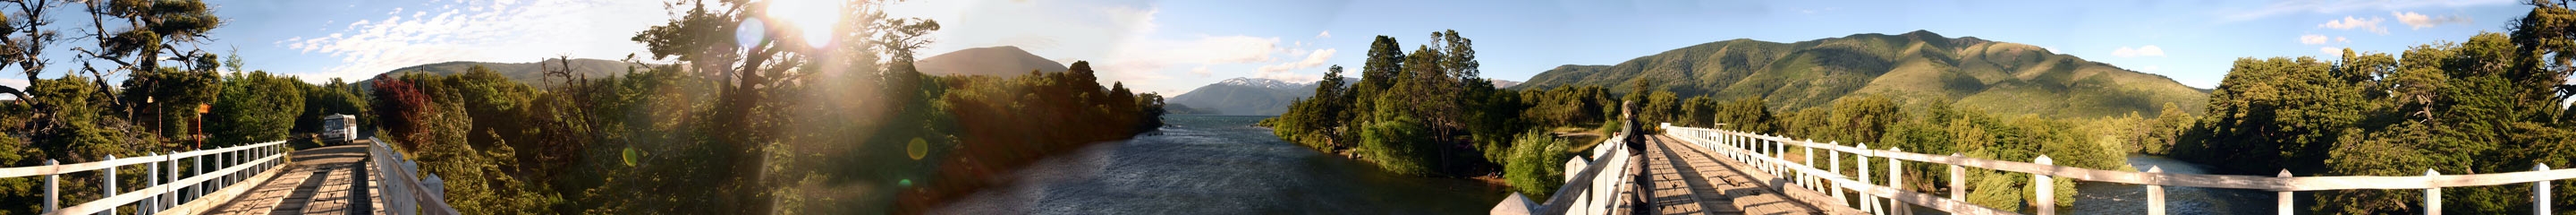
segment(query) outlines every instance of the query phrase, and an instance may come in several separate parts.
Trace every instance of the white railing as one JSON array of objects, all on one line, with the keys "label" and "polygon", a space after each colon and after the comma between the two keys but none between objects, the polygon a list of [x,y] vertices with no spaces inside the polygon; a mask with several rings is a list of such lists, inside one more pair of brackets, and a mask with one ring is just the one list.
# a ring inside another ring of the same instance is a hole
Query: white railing
[{"label": "white railing", "polygon": [[[41,214],[97,214],[103,212],[114,215],[119,206],[135,205],[139,211],[160,214],[200,214],[258,186],[258,182],[274,176],[287,150],[279,141],[239,146],[127,158],[105,157],[102,161],[73,164],[60,164],[54,160],[47,160],[45,166],[0,168],[0,178],[43,176],[44,197]],[[103,198],[66,207],[61,206],[61,175],[94,170],[102,171]],[[146,187],[135,189],[119,189],[117,168],[131,165],[147,165]]]},{"label": "white railing", "polygon": [[[2576,169],[2550,169],[2545,165],[2536,164],[2533,171],[2461,175],[2441,175],[2428,169],[2426,176],[2327,176],[2293,177],[2286,169],[2276,177],[2161,173],[2160,167],[2150,167],[2147,172],[2134,172],[2092,169],[2051,165],[2052,161],[2044,155],[2029,163],[1965,157],[1955,153],[1947,156],[1908,153],[1894,147],[1885,150],[1869,149],[1865,143],[1852,146],[1796,140],[1782,137],[1703,128],[1665,127],[1666,134],[1769,171],[1797,174],[1800,186],[1815,190],[1832,189],[1836,198],[1842,198],[1842,191],[1850,191],[1866,195],[1844,200],[1862,202],[1854,207],[1880,214],[1910,214],[1907,207],[1892,204],[1896,202],[1923,206],[1956,214],[2016,214],[2011,212],[1969,204],[1961,200],[1967,191],[1963,178],[1963,166],[2031,174],[2036,187],[2051,187],[2051,177],[2062,177],[2074,180],[2145,185],[2149,214],[2164,214],[2163,186],[2269,190],[2277,192],[2279,214],[2292,214],[2292,191],[2381,189],[2426,189],[2425,212],[2432,214],[2440,213],[2439,188],[2529,183],[2533,185],[2532,201],[2535,214],[2551,214],[2549,182],[2576,178]],[[1950,192],[1947,198],[1868,183],[1841,173],[1840,162],[1829,162],[1831,170],[1816,169],[1813,153],[1819,151],[1828,152],[1829,161],[1840,160],[1841,154],[1849,153],[1860,159],[1857,178],[1873,178],[1870,173],[1880,171],[1869,167],[1872,157],[1885,158],[1884,182],[1902,184],[1902,165],[1907,161],[1949,165]],[[2033,206],[2039,214],[2054,214],[2054,201],[2042,200]],[[1807,153],[1806,162],[1790,162],[1784,155],[1793,150]],[[2053,198],[2052,189],[2032,189],[2038,197]],[[1883,200],[1893,200],[1887,204],[1879,204]]]},{"label": "white railing", "polygon": [[[1624,172],[1631,163],[1625,145],[1625,131],[1612,136],[1595,146],[1589,153],[1590,158],[1580,157],[1570,158],[1564,165],[1566,170],[1581,170],[1565,175],[1566,184],[1555,191],[1555,195],[1536,206],[1520,207],[1530,209],[1529,211],[1494,211],[1498,213],[1558,214],[1609,214],[1626,204],[1620,197],[1622,185],[1627,185],[1634,176]],[[1525,201],[1507,200],[1498,204],[1498,208],[1512,208],[1505,204],[1529,204]]]},{"label": "white railing", "polygon": [[460,214],[455,208],[447,204],[444,200],[442,180],[434,175],[429,175],[425,178],[418,177],[418,162],[393,149],[387,142],[370,137],[369,156],[376,168],[370,168],[370,176],[380,178],[378,201],[387,208],[380,209],[389,213],[401,215],[426,214]]}]

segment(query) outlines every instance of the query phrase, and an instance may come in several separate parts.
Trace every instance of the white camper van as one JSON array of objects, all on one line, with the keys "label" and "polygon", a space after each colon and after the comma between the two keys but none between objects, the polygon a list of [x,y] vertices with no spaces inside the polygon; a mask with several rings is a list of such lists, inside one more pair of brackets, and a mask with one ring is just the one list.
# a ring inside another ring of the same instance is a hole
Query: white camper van
[{"label": "white camper van", "polygon": [[323,117],[323,130],[318,141],[328,144],[340,144],[351,143],[354,139],[356,135],[356,122],[354,117],[350,115],[338,114],[334,114]]}]

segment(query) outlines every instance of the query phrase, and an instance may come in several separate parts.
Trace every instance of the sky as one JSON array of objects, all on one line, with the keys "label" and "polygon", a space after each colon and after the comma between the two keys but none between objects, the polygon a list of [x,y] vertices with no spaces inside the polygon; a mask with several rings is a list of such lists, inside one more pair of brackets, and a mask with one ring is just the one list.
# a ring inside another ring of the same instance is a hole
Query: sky
[{"label": "sky", "polygon": [[[1897,34],[1923,29],[1943,35],[2029,44],[2138,71],[2164,75],[2192,87],[2214,88],[2237,57],[2339,56],[2340,49],[2395,53],[2417,44],[2464,40],[2475,33],[2503,31],[2508,21],[2530,8],[2510,0],[2068,1],[1736,1],[1582,0],[1417,1],[1257,0],[1195,1],[1117,0],[914,0],[897,3],[890,15],[928,18],[942,22],[924,56],[975,47],[1015,46],[1058,62],[1091,61],[1104,82],[1122,82],[1141,91],[1176,95],[1199,86],[1238,76],[1312,82],[1331,64],[1357,69],[1373,35],[1393,36],[1409,49],[1426,41],[1431,31],[1456,30],[1474,41],[1484,77],[1520,81],[1561,64],[1604,65],[1696,44],[1742,38],[1778,42],[1793,42],[1866,33]],[[450,61],[529,62],[561,55],[579,58],[621,59],[644,52],[644,46],[628,40],[634,33],[668,20],[667,10],[653,0],[209,0],[226,23],[201,47],[244,55],[247,68],[289,74],[317,82],[333,78],[359,79],[400,67]],[[22,86],[25,80],[5,79],[0,84]]]}]

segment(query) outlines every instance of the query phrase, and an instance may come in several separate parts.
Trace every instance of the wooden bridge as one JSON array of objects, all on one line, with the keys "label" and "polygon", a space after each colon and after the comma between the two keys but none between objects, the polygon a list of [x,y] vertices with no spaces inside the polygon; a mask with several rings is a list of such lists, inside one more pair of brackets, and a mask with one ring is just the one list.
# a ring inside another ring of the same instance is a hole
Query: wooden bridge
[{"label": "wooden bridge", "polygon": [[[1515,193],[1491,211],[1496,214],[1913,214],[1914,205],[1951,214],[2020,214],[1965,202],[1964,168],[1978,168],[2031,175],[2034,187],[2051,187],[2052,178],[2144,185],[2148,214],[2165,214],[2163,186],[2266,190],[2277,191],[2279,214],[2293,214],[2293,192],[2331,190],[2386,189],[2426,189],[2423,207],[2428,214],[2440,214],[2440,188],[2528,183],[2532,185],[2531,206],[2536,214],[2551,214],[2550,181],[2576,178],[2576,169],[2553,169],[2537,164],[2533,171],[2445,176],[2427,169],[2427,176],[2326,176],[2294,177],[2285,170],[2275,177],[2160,173],[2161,168],[2151,167],[2145,172],[2102,170],[2052,165],[2045,155],[2028,162],[1993,160],[1961,156],[1908,153],[1899,148],[1873,149],[1864,144],[1842,145],[1715,129],[1663,126],[1665,133],[1632,140],[1619,134],[1595,147],[1587,157],[1573,158],[1566,163],[1567,181],[1550,199],[1533,201]],[[1950,183],[1937,194],[1896,188],[1883,184],[1903,184],[1904,165],[1946,165]],[[2040,214],[2055,214],[2055,204],[2031,204],[2029,211]],[[1630,155],[1624,143],[1643,140],[1644,155]],[[2041,198],[2053,198],[2052,189],[2028,189]],[[1844,155],[1854,158],[1854,168],[1841,167]],[[1820,152],[1827,162],[1817,163]]]},{"label": "wooden bridge", "polygon": [[[282,141],[186,152],[174,152],[127,158],[106,157],[98,162],[63,164],[50,160],[43,166],[0,168],[0,178],[41,177],[44,195],[41,214],[412,214],[458,214],[455,209],[445,204],[437,176],[417,177],[417,164],[381,141],[366,139],[348,145],[292,150],[284,146]],[[62,183],[100,183],[103,198],[67,206],[62,204]],[[98,170],[99,181],[64,181],[62,175]],[[120,178],[117,171],[148,170],[146,178]],[[149,186],[119,189],[123,183],[141,183]]]}]

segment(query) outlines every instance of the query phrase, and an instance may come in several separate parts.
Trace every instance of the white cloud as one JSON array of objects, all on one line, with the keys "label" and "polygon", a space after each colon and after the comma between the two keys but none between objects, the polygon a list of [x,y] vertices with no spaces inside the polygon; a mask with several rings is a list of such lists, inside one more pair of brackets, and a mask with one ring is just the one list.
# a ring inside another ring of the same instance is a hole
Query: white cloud
[{"label": "white cloud", "polygon": [[2159,47],[2152,45],[2147,45],[2135,48],[2127,47],[2119,47],[2111,54],[2119,57],[2161,57],[2166,56],[2165,52]]},{"label": "white cloud", "polygon": [[2225,15],[2224,21],[2243,21],[2279,15],[2300,14],[2332,14],[2359,11],[2396,11],[2414,8],[2433,7],[2455,8],[2473,6],[2514,4],[2522,1],[2513,0],[2356,0],[2283,0],[2257,8],[2241,10],[2225,10],[2218,12]]},{"label": "white cloud", "polygon": [[2319,50],[2322,55],[2319,56],[2333,56],[2338,57],[2342,56],[2343,52],[2341,48],[2337,47],[2333,47],[2329,46],[2330,47],[2320,47]]},{"label": "white cloud", "polygon": [[2396,17],[2400,22],[2410,27],[2410,29],[2417,29],[2435,27],[2445,24],[2466,24],[2471,23],[2470,18],[2463,16],[2429,16],[2412,12],[2399,12],[2391,11],[2392,15]]},{"label": "white cloud", "polygon": [[2358,18],[2351,16],[2347,16],[2338,20],[2330,20],[2326,23],[2318,25],[2319,28],[2326,28],[2342,30],[2350,30],[2358,28],[2371,32],[2383,35],[2388,33],[2380,23],[2384,22],[2386,18],[2376,17],[2370,17],[2366,19]]},{"label": "white cloud", "polygon": [[1337,50],[1328,48],[1319,50],[1311,51],[1308,56],[1299,61],[1263,66],[1258,68],[1255,76],[1261,78],[1266,78],[1289,81],[1294,81],[1315,80],[1320,79],[1320,75],[1306,74],[1301,74],[1293,70],[1299,70],[1313,68],[1324,64],[1336,54]]},{"label": "white cloud", "polygon": [[2346,38],[2341,36],[2337,36],[2333,38],[2334,41],[2340,43],[2347,43],[2351,42]]},{"label": "white cloud", "polygon": [[1202,78],[1207,77],[1211,77],[1214,73],[1206,66],[1199,66],[1192,69],[1188,72]]},{"label": "white cloud", "polygon": [[1315,38],[1320,39],[1327,39],[1333,36],[1329,31],[1323,31],[1318,34]]},{"label": "white cloud", "polygon": [[2323,35],[2309,34],[2300,36],[2299,41],[2303,44],[2314,45],[2327,43],[2331,38]]},{"label": "white cloud", "polygon": [[342,78],[358,79],[397,68],[419,64],[452,61],[530,62],[562,54],[583,58],[617,58],[644,51],[642,45],[626,40],[635,33],[669,20],[660,4],[652,1],[594,0],[485,1],[470,0],[460,3],[475,5],[469,10],[449,9],[434,13],[428,9],[402,16],[400,8],[382,19],[353,21],[345,28],[320,36],[301,36],[275,42],[275,44],[306,53],[323,53],[338,58],[339,64],[316,74],[297,74],[308,81]]},{"label": "white cloud", "polygon": [[2051,53],[2065,53],[2054,47],[2048,46],[2042,46],[2043,49],[2046,50]]}]

